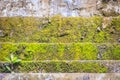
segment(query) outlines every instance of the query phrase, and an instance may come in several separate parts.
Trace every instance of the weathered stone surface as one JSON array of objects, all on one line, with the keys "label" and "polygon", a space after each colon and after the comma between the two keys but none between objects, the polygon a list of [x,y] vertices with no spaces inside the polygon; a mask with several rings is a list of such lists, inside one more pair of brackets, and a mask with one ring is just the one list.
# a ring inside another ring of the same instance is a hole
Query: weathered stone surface
[{"label": "weathered stone surface", "polygon": [[0,30],[0,36],[4,36],[3,32],[4,31]]},{"label": "weathered stone surface", "polygon": [[52,16],[58,14],[60,14],[64,16],[84,16],[86,17],[96,15],[106,15],[104,16],[114,15],[109,13],[114,13],[115,15],[119,15],[120,11],[120,5],[119,7],[120,3],[119,5],[120,2],[115,0],[110,0],[104,3],[104,1],[102,0],[0,0],[0,14],[1,18],[3,16],[32,16],[39,17]]},{"label": "weathered stone surface", "polygon": [[100,0],[102,1],[98,1],[97,8],[99,11],[103,16],[115,16],[120,15],[120,3],[119,5],[120,1],[118,0]]},{"label": "weathered stone surface", "polygon": [[107,46],[105,45],[100,45],[102,46],[98,46],[99,51],[98,55],[98,59],[102,59],[104,51],[105,52],[107,48]]},{"label": "weathered stone surface", "polygon": [[12,73],[14,74],[0,74],[0,80],[119,80],[120,78],[120,74],[119,73],[117,74],[113,73],[109,74],[110,73],[104,74],[100,74],[94,73],[96,74],[92,73],[84,73],[86,74],[82,73],[28,73],[24,74],[26,73],[20,74]]},{"label": "weathered stone surface", "polygon": [[119,44],[120,42],[120,37],[118,40]]}]

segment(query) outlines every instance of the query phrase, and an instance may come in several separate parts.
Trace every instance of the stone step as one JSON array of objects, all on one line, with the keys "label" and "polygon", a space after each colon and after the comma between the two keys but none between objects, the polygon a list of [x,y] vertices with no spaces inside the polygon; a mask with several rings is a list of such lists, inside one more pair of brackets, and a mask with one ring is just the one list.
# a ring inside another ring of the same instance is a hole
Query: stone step
[{"label": "stone step", "polygon": [[13,54],[19,58],[25,61],[29,61],[33,60],[34,61],[39,60],[37,61],[42,60],[120,60],[120,54],[119,56],[120,50],[120,44],[114,43],[113,44],[107,43],[0,43],[0,55],[3,57],[0,57],[1,62],[2,61],[5,61],[5,58],[9,58],[11,54]]},{"label": "stone step", "polygon": [[100,17],[96,16],[88,18],[78,17],[67,17],[67,18],[59,16],[54,16],[56,17],[48,18],[42,18],[24,17],[1,17],[0,20],[0,42],[32,42],[49,43],[62,43],[79,42],[87,42],[104,43],[108,43],[106,42],[115,43],[120,43],[120,28],[119,30],[120,22],[120,17],[112,18],[108,18]]},{"label": "stone step", "polygon": [[2,73],[4,74],[0,74],[0,80],[120,80],[120,73],[101,73],[103,74],[97,73],[16,73],[8,74]]},{"label": "stone step", "polygon": [[[50,60],[46,60],[44,61],[23,61],[18,64],[16,64],[14,65],[14,69],[12,71],[19,73],[25,73],[23,72],[27,73],[25,72],[30,73],[28,72],[37,73],[35,72],[40,73],[38,72],[43,73],[119,73],[120,71],[120,61],[118,60],[71,60],[67,61],[63,60],[64,61],[60,60],[56,60],[58,61],[52,60],[54,61]],[[0,62],[0,72],[9,72],[6,68],[6,66],[9,66],[11,69],[10,64],[11,63],[5,62]]]}]

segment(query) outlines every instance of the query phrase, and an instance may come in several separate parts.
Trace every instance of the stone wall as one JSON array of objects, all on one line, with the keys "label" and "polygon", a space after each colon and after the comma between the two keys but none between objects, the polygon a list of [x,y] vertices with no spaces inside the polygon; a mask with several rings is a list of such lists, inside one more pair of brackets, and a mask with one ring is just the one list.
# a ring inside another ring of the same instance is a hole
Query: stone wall
[{"label": "stone wall", "polygon": [[106,6],[103,2],[105,1],[102,0],[0,0],[0,15],[1,17],[6,16],[33,16],[37,17],[52,16],[58,14],[60,14],[64,16],[87,16],[100,15],[102,14],[103,16],[103,12],[105,14],[108,14],[104,12],[111,12],[111,11],[115,12],[120,13],[120,10],[119,1],[115,0],[113,1],[107,0],[109,1],[105,2],[106,4]]}]

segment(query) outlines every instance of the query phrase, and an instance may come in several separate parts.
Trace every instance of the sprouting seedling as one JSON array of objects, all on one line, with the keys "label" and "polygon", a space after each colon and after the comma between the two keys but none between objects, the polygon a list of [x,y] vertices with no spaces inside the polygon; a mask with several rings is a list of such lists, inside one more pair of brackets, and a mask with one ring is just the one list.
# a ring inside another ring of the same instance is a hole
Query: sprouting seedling
[{"label": "sprouting seedling", "polygon": [[13,55],[12,53],[10,56],[10,57],[4,59],[11,65],[9,66],[7,65],[6,67],[8,71],[11,71],[9,72],[13,71],[15,64],[19,63],[20,61],[21,63],[21,59],[18,59],[18,57]]}]

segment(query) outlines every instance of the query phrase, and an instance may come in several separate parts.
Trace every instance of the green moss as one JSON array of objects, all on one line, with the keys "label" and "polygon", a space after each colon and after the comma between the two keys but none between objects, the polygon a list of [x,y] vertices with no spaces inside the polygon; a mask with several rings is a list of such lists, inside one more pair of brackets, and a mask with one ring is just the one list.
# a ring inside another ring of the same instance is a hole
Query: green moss
[{"label": "green moss", "polygon": [[[120,52],[120,45],[118,44],[114,45],[113,43],[112,47],[110,44],[106,51],[105,53],[104,51],[104,55],[103,59],[108,59],[115,60],[119,60],[120,58],[120,54],[119,56]],[[109,55],[109,59],[108,57]]]},{"label": "green moss", "polygon": [[[18,17],[4,18],[0,18],[0,30],[2,30],[4,34],[4,36],[1,36],[0,39],[1,42],[34,42],[47,43],[62,43],[79,42],[95,42],[100,43],[111,42],[117,42],[115,39],[117,38],[116,34],[111,34],[110,33],[110,29],[112,28],[107,28],[103,29],[102,26],[103,18],[98,16],[90,17],[91,18],[77,17],[69,17],[53,16],[55,17],[47,18],[41,18],[23,17]],[[116,28],[116,33],[118,33],[118,35],[120,35],[119,30],[119,16],[118,18],[114,18],[112,22],[109,27],[111,27],[113,24]],[[97,28],[100,27],[101,29],[101,33],[97,32]]]},{"label": "green moss", "polygon": [[[0,42],[19,42],[17,43],[1,43],[0,46],[0,55],[3,57],[0,57],[0,61],[5,61],[5,57],[9,57],[11,53],[15,54],[16,55],[25,62],[20,63],[20,65],[15,68],[16,73],[17,72],[39,72],[43,71],[48,72],[92,72],[92,73],[96,72],[101,73],[108,72],[108,70],[106,66],[98,62],[89,62],[85,63],[79,62],[65,62],[67,61],[61,62],[55,62],[54,60],[97,60],[100,54],[102,55],[100,60],[120,60],[120,55],[119,57],[120,51],[120,45],[119,45],[117,40],[120,36],[120,17],[113,18],[111,23],[107,23],[110,24],[105,28],[102,27],[103,19],[102,17],[96,16],[88,18],[80,17],[63,17],[58,15],[50,18],[43,18],[23,17],[16,17],[4,18],[0,18],[0,28],[3,32],[4,36],[0,36]],[[100,49],[99,46],[102,46],[103,42],[106,47],[104,48],[106,49]],[[4,72],[4,68],[3,70],[0,64],[0,72]],[[44,62],[44,60],[53,60],[53,61],[48,62]],[[98,26],[102,30],[98,31],[97,30]],[[115,32],[111,32],[111,29],[114,29]],[[21,42],[25,42],[26,43],[21,43]],[[32,42],[34,43],[29,43]],[[112,43],[114,44],[109,44]],[[35,62],[30,62],[33,61]]]},{"label": "green moss", "polygon": [[104,41],[107,41],[107,43],[110,37],[110,34],[104,31],[100,31],[102,32],[97,33],[94,38],[94,42],[99,43],[101,42],[104,43]]},{"label": "green moss", "polygon": [[[64,73],[68,72],[66,73],[72,73],[70,72],[75,73],[73,72],[79,73],[83,73],[81,72],[88,73],[104,73],[108,72],[108,68],[104,65],[98,62],[97,63],[95,62],[70,62],[56,61],[44,62],[40,62],[41,61],[37,62],[21,62],[19,66],[18,66],[13,70],[16,72],[37,72],[35,73],[40,72],[45,72],[50,73],[48,72],[53,73],[60,72]],[[1,70],[0,72],[2,72]]]},{"label": "green moss", "polygon": [[116,30],[116,31],[120,31],[120,16],[116,18],[113,18],[111,25],[112,26],[114,26]]},{"label": "green moss", "polygon": [[[17,55],[20,59],[29,61],[30,60],[35,60],[33,61],[40,60],[96,60],[98,59],[98,55],[101,49],[97,48],[103,44],[83,43],[69,43],[63,44],[65,43],[58,43],[60,44],[56,43],[57,44],[51,43],[49,44],[45,43],[41,44],[43,43],[27,43],[13,44],[7,43],[5,44],[1,44],[0,53],[0,54],[2,57],[0,59],[2,61],[4,61],[4,58],[9,56],[12,53]],[[101,54],[103,54],[102,59],[105,60],[110,59],[115,60],[119,60],[120,58],[119,59],[120,45],[118,44],[105,44],[106,46],[105,51],[103,50]]]},{"label": "green moss", "polygon": [[[2,57],[0,59],[2,61],[7,57],[9,57],[11,53],[14,53],[20,49],[16,46],[18,45],[11,44],[13,45],[9,44],[2,44],[1,47],[3,48],[0,48],[0,54]],[[5,47],[2,47],[3,46]]]}]

